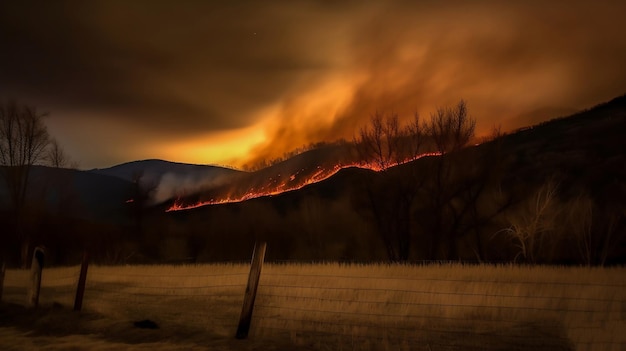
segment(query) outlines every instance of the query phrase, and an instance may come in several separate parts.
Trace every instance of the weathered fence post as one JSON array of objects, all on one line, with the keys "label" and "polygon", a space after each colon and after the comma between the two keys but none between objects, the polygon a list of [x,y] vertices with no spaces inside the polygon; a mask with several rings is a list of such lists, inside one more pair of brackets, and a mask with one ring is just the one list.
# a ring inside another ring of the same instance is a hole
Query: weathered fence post
[{"label": "weathered fence post", "polygon": [[5,274],[6,270],[6,266],[4,261],[2,262],[2,266],[0,269],[0,301],[2,301],[3,293],[3,287]]},{"label": "weathered fence post", "polygon": [[88,252],[84,251],[78,283],[75,297],[74,308],[75,311],[79,311],[82,309],[82,305],[85,287],[89,260]]},{"label": "weathered fence post", "polygon": [[256,293],[266,249],[266,242],[257,242],[254,249],[248,281],[244,297],[244,299],[236,336],[237,339],[243,339],[247,338],[249,332]]},{"label": "weathered fence post", "polygon": [[39,301],[39,297],[41,284],[42,272],[44,264],[44,251],[43,247],[36,247],[34,250],[31,267],[31,287],[30,292],[29,301],[32,307],[38,307]]}]

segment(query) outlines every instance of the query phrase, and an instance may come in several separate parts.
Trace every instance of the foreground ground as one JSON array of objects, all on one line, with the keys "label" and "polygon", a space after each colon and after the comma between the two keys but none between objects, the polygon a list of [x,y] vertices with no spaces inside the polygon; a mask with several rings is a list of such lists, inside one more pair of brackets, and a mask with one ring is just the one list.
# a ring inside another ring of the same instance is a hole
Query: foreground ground
[{"label": "foreground ground", "polygon": [[[72,311],[78,267],[53,268],[45,271],[42,283],[41,306],[37,309],[24,307],[28,283],[28,271],[7,271],[4,297],[0,307],[0,350],[356,350],[415,350],[438,351],[465,350],[623,350],[626,344],[623,331],[626,326],[626,290],[624,268],[611,268],[435,265],[431,266],[308,264],[266,264],[261,276],[250,336],[247,340],[236,340],[234,336],[246,286],[248,266],[242,263],[192,266],[146,266],[90,267],[83,311]],[[133,322],[151,320],[159,326],[155,329],[136,327]]]},{"label": "foreground ground", "polygon": [[180,326],[174,328],[146,329],[134,327],[132,321],[114,320],[97,313],[83,312],[76,312],[62,306],[45,307],[35,310],[12,304],[2,303],[0,307],[0,350],[12,351],[25,350],[148,350],[152,351],[169,350],[310,350],[313,349],[295,345],[288,340],[239,340],[210,334],[206,331],[193,330]]},{"label": "foreground ground", "polygon": [[[61,306],[44,307],[36,310],[13,304],[1,304],[0,309],[0,349],[5,350],[147,350],[155,351],[164,350],[309,350],[330,349],[328,335],[317,335],[322,339],[316,341],[308,338],[308,342],[296,342],[288,335],[281,337],[253,337],[247,340],[238,340],[233,337],[226,337],[201,330],[186,327],[182,325],[156,329],[139,328],[134,326],[132,321],[113,320],[97,313],[77,312]],[[487,341],[492,345],[491,350],[573,350],[572,346],[566,341],[546,344],[542,337],[553,338],[562,338],[556,326],[536,324],[519,325],[517,330],[509,331],[509,335],[491,335],[483,333],[463,341],[459,345],[464,345],[463,349],[482,349],[480,345]],[[370,342],[357,345],[344,344],[341,348],[347,350],[367,348],[373,350],[391,349],[392,345],[388,343],[379,344]],[[418,349],[433,350],[425,341]],[[399,349],[416,349],[416,345],[407,344]],[[435,338],[442,338],[454,336],[443,332]],[[525,341],[519,342],[520,331],[526,336]],[[449,347],[445,349],[460,349]]]}]

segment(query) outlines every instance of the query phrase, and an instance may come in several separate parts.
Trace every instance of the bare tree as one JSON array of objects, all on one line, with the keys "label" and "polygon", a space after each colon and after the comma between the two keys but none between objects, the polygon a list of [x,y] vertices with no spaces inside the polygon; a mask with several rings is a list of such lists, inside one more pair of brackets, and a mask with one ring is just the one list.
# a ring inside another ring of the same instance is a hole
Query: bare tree
[{"label": "bare tree", "polygon": [[14,229],[17,238],[21,243],[21,251],[22,265],[26,266],[30,244],[30,238],[22,229],[22,218],[24,214],[29,177],[31,167],[44,159],[46,149],[50,141],[46,126],[43,121],[45,114],[38,113],[34,108],[26,105],[20,105],[12,101],[0,105],[0,161],[8,188],[11,207],[13,211]]},{"label": "bare tree", "polygon": [[457,151],[466,146],[475,134],[475,130],[476,120],[468,115],[467,106],[464,100],[461,100],[455,108],[439,108],[431,117],[430,121],[426,124],[426,130],[428,134],[432,139],[438,151],[442,153],[447,153]]},{"label": "bare tree", "polygon": [[536,263],[540,255],[546,246],[549,235],[555,231],[559,207],[557,196],[558,185],[553,181],[548,181],[537,190],[523,205],[518,211],[509,215],[510,226],[501,231],[510,237],[514,241],[518,251],[515,259],[520,258],[530,263]]},{"label": "bare tree", "polygon": [[401,149],[401,139],[404,135],[405,131],[400,129],[397,114],[383,115],[377,111],[371,118],[369,126],[361,128],[358,139],[355,139],[355,143],[359,157],[363,162],[372,163],[380,170],[386,170],[390,167],[403,161],[403,153]]},{"label": "bare tree", "polygon": [[427,136],[431,140],[437,152],[441,154],[437,159],[432,167],[428,169],[429,179],[425,186],[426,205],[420,213],[423,217],[422,224],[431,236],[428,251],[429,258],[457,259],[457,240],[461,230],[460,226],[466,218],[482,193],[485,185],[484,180],[477,176],[472,178],[464,177],[455,153],[465,147],[474,136],[476,120],[469,116],[466,103],[462,100],[455,107],[439,108],[425,125],[423,129]]},{"label": "bare tree", "polygon": [[368,197],[365,201],[386,247],[388,258],[393,261],[403,261],[408,259],[411,251],[411,209],[413,201],[421,185],[414,173],[417,169],[409,165],[403,166],[401,170],[390,170],[390,168],[416,158],[421,152],[425,136],[424,127],[420,122],[419,115],[415,113],[413,121],[403,126],[401,125],[397,114],[384,115],[378,112],[371,117],[369,126],[360,129],[359,137],[353,140],[361,162],[369,163],[379,170],[385,172],[395,180],[391,183],[383,184],[377,175],[372,175],[364,184],[365,188],[362,193]]},{"label": "bare tree", "polygon": [[406,142],[408,145],[404,148],[407,154],[406,157],[411,160],[415,159],[422,154],[425,140],[427,136],[426,131],[426,126],[422,124],[419,114],[415,111],[413,119],[405,128]]},{"label": "bare tree", "polygon": [[[393,260],[406,260],[411,250],[411,220],[415,211],[414,200],[420,193],[424,196],[420,202],[418,223],[431,238],[427,250],[430,257],[454,258],[458,256],[456,247],[458,235],[472,231],[480,237],[478,227],[496,214],[478,213],[478,203],[486,192],[487,186],[494,176],[484,174],[494,167],[480,168],[475,162],[467,167],[460,166],[455,153],[465,147],[474,137],[476,120],[469,116],[466,103],[462,99],[455,107],[438,109],[426,123],[422,122],[418,114],[414,114],[412,122],[400,127],[397,114],[383,115],[377,112],[372,116],[370,125],[360,130],[359,139],[355,138],[355,145],[361,159],[388,173],[395,181],[380,185],[375,176],[363,193],[368,193],[372,213],[386,246],[389,258]],[[418,158],[427,146],[443,155],[430,163],[428,167],[407,165],[397,172],[389,170],[390,167]],[[478,248],[478,255],[482,256]]]},{"label": "bare tree", "polygon": [[55,138],[51,138],[46,157],[48,164],[53,167],[58,168],[64,168],[71,167],[71,163],[69,157],[65,151]]}]

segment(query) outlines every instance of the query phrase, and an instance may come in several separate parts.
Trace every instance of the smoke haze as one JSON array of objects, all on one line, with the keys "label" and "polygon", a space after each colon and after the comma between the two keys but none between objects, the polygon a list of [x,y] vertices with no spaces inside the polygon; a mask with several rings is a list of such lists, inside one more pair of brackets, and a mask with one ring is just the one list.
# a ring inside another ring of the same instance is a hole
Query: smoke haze
[{"label": "smoke haze", "polygon": [[379,2],[371,1],[325,2],[302,1],[240,2],[236,4],[209,2],[115,1],[3,2],[0,6],[0,98],[16,98],[49,112],[48,127],[83,167],[100,167],[135,159],[160,158],[183,162],[239,165],[277,156],[311,142],[351,138],[375,111],[396,112],[408,119],[417,111],[425,118],[438,107],[454,104],[461,98],[467,100],[470,112],[478,121],[479,134],[501,124],[504,130],[520,127],[596,104],[626,92],[626,41],[622,26],[626,5],[620,1],[472,1],[395,1]]}]

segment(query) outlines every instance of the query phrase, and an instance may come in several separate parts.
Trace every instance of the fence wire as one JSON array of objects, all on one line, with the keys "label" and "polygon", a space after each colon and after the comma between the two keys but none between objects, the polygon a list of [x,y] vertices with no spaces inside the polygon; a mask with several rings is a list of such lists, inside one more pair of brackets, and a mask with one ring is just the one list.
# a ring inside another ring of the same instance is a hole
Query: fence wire
[{"label": "fence wire", "polygon": [[[58,268],[42,271],[39,301],[40,305],[51,305],[72,306],[77,285],[80,268],[79,266]],[[4,278],[4,286],[2,300],[6,302],[18,304],[28,304],[29,293],[32,286],[31,271],[26,269],[8,269]]]},{"label": "fence wire", "polygon": [[[288,337],[296,344],[307,344],[319,349],[377,350],[382,349],[419,350],[487,350],[492,349],[575,350],[626,350],[626,285],[622,281],[590,283],[521,279],[516,280],[443,278],[352,274],[282,273],[278,266],[261,273],[252,322],[252,337],[266,338]],[[241,310],[249,269],[249,265],[151,266],[89,267],[82,308],[125,320],[153,320],[158,322],[196,327],[229,337],[234,335]],[[42,275],[40,304],[72,305],[78,281],[80,266],[45,269]],[[26,304],[31,273],[26,270],[7,270],[4,282],[3,301]]]},{"label": "fence wire", "polygon": [[296,342],[317,344],[324,348],[335,349],[350,346],[352,350],[387,349],[399,348],[410,350],[430,349],[459,350],[476,349],[484,350],[505,348],[551,350],[625,350],[626,342],[623,331],[626,326],[626,283],[587,283],[560,281],[521,281],[477,280],[450,278],[367,276],[341,274],[279,273],[263,273],[257,297],[254,323],[256,335],[288,334]]},{"label": "fence wire", "polygon": [[[236,328],[246,285],[248,267],[241,265],[226,265],[227,268],[212,266],[168,266],[169,270],[159,266],[129,267],[125,271],[124,267],[96,267],[89,274],[85,290],[85,307],[109,315],[132,320],[140,320],[149,319],[161,323],[178,324],[201,330],[208,330],[226,336],[231,336]],[[210,270],[225,270],[219,273]]]}]

